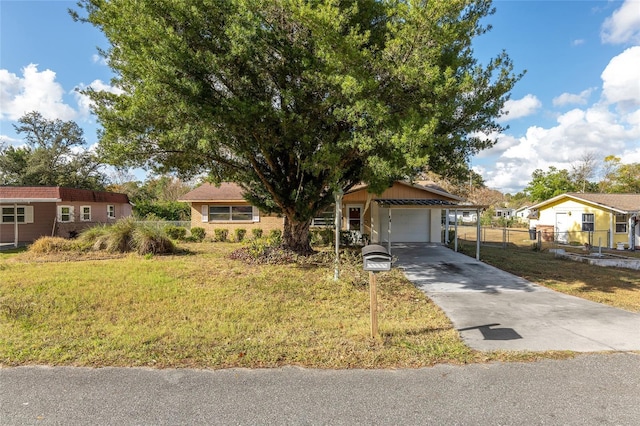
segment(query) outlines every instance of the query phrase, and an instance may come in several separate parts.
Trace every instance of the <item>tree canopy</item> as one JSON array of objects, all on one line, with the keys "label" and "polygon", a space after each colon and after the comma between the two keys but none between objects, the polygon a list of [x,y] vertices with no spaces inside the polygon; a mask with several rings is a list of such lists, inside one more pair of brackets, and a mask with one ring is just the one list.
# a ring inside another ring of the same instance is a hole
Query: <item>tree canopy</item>
[{"label": "tree canopy", "polygon": [[100,170],[102,165],[95,155],[85,150],[85,142],[82,129],[73,121],[51,120],[46,119],[39,112],[30,112],[20,118],[14,128],[18,134],[24,134],[26,146],[17,148],[10,146],[0,147],[0,185],[29,186],[62,186],[84,189],[103,190],[106,177]]},{"label": "tree canopy", "polygon": [[511,60],[504,51],[482,65],[473,57],[472,40],[488,30],[480,21],[493,12],[490,0],[435,0],[431,1],[361,0],[203,0],[181,1],[84,0],[72,15],[101,29],[111,44],[102,54],[116,74],[113,84],[123,91],[119,94],[88,91],[103,129],[100,141],[102,152],[113,165],[150,167],[160,171],[175,171],[186,177],[206,172],[212,181],[235,181],[245,188],[248,200],[263,210],[285,216],[284,242],[298,252],[310,251],[308,227],[315,214],[333,202],[333,192],[365,181],[373,192],[382,192],[394,179],[413,176],[424,167],[446,176],[467,175],[467,157],[496,143],[490,136],[504,129],[495,121],[519,76],[514,74]]}]

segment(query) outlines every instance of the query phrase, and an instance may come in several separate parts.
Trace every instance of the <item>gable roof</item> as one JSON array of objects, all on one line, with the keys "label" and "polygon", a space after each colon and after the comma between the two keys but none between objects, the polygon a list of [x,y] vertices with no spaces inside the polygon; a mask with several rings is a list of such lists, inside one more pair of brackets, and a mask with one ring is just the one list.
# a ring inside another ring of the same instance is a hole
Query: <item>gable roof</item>
[{"label": "gable roof", "polygon": [[[460,201],[464,201],[464,199],[460,197],[450,193],[446,191],[438,185],[424,182],[422,184],[399,180],[394,182],[394,184],[399,184],[431,193],[443,196],[453,200]],[[361,184],[355,186],[346,193],[352,193],[364,189],[368,188],[368,184]]]},{"label": "gable roof", "polygon": [[184,195],[178,200],[185,202],[199,202],[222,201],[231,201],[244,202],[244,190],[237,184],[228,182],[224,182],[217,186],[209,183],[205,183]]},{"label": "gable roof", "polygon": [[640,194],[616,194],[594,193],[565,193],[539,203],[531,207],[531,209],[537,209],[565,198],[571,199],[575,201],[592,204],[605,209],[612,210],[622,213],[640,212]]},{"label": "gable roof", "polygon": [[20,187],[0,186],[0,201],[5,202],[87,202],[118,203],[129,203],[128,195],[124,194],[102,191],[96,191],[81,189],[58,187]]}]

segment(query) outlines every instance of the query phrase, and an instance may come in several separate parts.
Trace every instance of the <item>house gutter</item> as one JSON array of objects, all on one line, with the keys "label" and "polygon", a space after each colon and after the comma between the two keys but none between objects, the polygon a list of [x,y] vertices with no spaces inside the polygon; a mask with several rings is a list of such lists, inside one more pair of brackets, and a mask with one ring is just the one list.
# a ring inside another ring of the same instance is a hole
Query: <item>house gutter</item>
[{"label": "house gutter", "polygon": [[0,204],[14,204],[18,203],[25,204],[35,203],[52,202],[62,202],[62,199],[58,198],[0,198]]}]

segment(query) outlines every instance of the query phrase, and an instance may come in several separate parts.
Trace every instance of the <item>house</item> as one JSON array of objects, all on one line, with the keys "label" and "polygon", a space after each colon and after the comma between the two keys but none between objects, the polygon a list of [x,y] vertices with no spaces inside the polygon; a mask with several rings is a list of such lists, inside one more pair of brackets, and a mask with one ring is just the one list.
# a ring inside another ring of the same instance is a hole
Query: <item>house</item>
[{"label": "house", "polygon": [[0,186],[0,208],[2,215],[0,221],[0,243],[12,243],[16,246],[21,243],[30,243],[43,236],[73,237],[82,230],[97,224],[112,223],[121,218],[132,215],[132,207],[126,194],[59,187],[16,187]]},{"label": "house", "polygon": [[[442,218],[447,209],[457,208],[462,199],[443,190],[439,187],[398,181],[380,195],[368,193],[366,185],[359,185],[346,192],[342,197],[342,229],[366,236],[372,243],[395,242],[441,242]],[[265,214],[244,200],[242,188],[232,183],[224,183],[219,186],[205,184],[184,195],[180,201],[191,203],[191,227],[204,227],[211,235],[214,228],[225,228],[231,231],[236,228],[260,228],[267,232],[272,229],[282,229],[284,221],[282,217]],[[312,221],[312,226],[322,226],[333,225],[333,208]],[[465,205],[466,210],[473,207]]]},{"label": "house", "polygon": [[512,219],[515,215],[515,209],[513,209],[504,207],[502,208],[495,208],[494,213],[494,217],[497,218],[503,218],[507,220]]},{"label": "house", "polygon": [[455,222],[468,224],[469,223],[476,223],[478,216],[478,211],[475,209],[465,209],[462,207],[454,210],[449,210],[448,216],[450,222],[454,223]]},{"label": "house", "polygon": [[519,208],[514,211],[514,216],[519,222],[526,223],[529,219],[531,212],[530,206],[526,205]]},{"label": "house", "polygon": [[640,194],[567,193],[566,193],[531,206],[532,214],[535,218],[531,223],[557,241],[563,243],[587,244],[611,248],[626,247],[635,248],[640,245],[640,227],[637,222],[640,215]]}]

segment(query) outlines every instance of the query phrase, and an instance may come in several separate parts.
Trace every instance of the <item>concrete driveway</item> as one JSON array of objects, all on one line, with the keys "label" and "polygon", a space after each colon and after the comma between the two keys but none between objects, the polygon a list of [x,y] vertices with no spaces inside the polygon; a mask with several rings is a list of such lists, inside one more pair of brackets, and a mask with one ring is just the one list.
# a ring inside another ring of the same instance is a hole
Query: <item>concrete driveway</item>
[{"label": "concrete driveway", "polygon": [[525,280],[437,244],[407,244],[393,244],[391,252],[398,259],[395,265],[403,269],[407,277],[445,312],[466,343],[472,348],[483,351],[501,350],[530,351],[564,350],[582,352],[640,350],[640,315],[553,291]]}]

